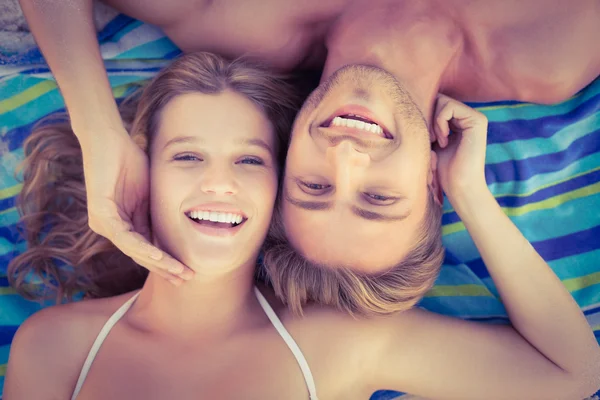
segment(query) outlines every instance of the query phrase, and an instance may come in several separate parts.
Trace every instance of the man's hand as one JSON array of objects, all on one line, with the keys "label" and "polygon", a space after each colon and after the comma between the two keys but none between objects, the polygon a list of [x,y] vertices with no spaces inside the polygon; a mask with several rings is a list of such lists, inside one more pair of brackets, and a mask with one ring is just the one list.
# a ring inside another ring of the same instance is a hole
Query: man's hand
[{"label": "man's hand", "polygon": [[83,160],[88,204],[89,227],[95,232],[107,238],[125,254],[130,257],[138,264],[163,277],[178,286],[184,280],[189,280],[193,275],[193,271],[151,244],[151,233],[149,223],[149,179],[148,160],[146,155],[132,140],[124,129],[117,132],[102,132],[88,137],[94,138],[82,145]]},{"label": "man's hand", "polygon": [[433,129],[435,133],[438,147],[436,152],[438,156],[438,173],[442,188],[452,204],[456,206],[454,202],[472,194],[478,194],[487,190],[485,178],[485,158],[487,138],[487,118],[481,113],[460,102],[440,94],[437,100],[434,113]]}]

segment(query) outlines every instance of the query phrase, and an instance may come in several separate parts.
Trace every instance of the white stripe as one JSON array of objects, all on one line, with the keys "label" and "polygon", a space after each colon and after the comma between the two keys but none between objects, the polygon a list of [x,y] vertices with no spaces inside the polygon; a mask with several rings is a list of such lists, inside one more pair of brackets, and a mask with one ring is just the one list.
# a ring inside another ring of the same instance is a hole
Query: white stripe
[{"label": "white stripe", "polygon": [[316,390],[315,382],[308,364],[300,348],[286,329],[268,302],[259,290],[255,286],[254,290],[257,298],[267,316],[280,335],[286,343],[296,359],[303,373],[310,397],[310,400],[318,400]]},{"label": "white stripe", "polygon": [[75,400],[79,393],[88,374],[90,368],[101,346],[112,328],[129,309],[141,292],[138,292],[118,309],[107,321],[99,333],[93,345],[88,354],[81,371],[75,388],[71,400]]},{"label": "white stripe", "polygon": [[136,47],[164,38],[165,34],[158,28],[154,26],[146,24],[140,26],[127,33],[116,42],[105,42],[100,46],[101,50],[102,58],[107,59],[113,58]]}]

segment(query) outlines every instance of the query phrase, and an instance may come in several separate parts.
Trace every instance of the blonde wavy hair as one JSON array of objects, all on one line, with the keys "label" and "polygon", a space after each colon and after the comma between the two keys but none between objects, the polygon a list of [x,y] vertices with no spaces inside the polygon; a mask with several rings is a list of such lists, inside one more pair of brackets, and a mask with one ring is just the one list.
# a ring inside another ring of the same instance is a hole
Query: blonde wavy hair
[{"label": "blonde wavy hair", "polygon": [[403,259],[398,261],[396,265],[384,272],[376,274],[370,274],[355,272],[348,266],[333,266],[315,262],[304,256],[293,247],[287,238],[280,207],[275,210],[270,232],[263,247],[264,254],[263,267],[277,296],[297,315],[302,315],[304,304],[315,303],[330,306],[346,313],[357,316],[367,316],[383,315],[410,309],[430,290],[438,276],[444,257],[441,227],[442,208],[434,201],[433,193],[430,192],[427,210],[421,224],[418,241]]},{"label": "blonde wavy hair", "polygon": [[[30,299],[52,299],[58,302],[72,299],[74,295],[82,293],[87,297],[105,297],[123,293],[142,287],[148,272],[122,253],[108,240],[92,231],[88,225],[86,196],[81,149],[65,114],[51,116],[38,125],[24,143],[25,158],[17,173],[22,172],[23,188],[17,200],[17,207],[21,216],[21,231],[27,243],[27,250],[13,259],[8,266],[8,277],[11,284],[23,296]],[[148,153],[154,138],[161,111],[174,97],[188,93],[217,94],[227,90],[241,94],[257,105],[267,116],[275,128],[278,160],[282,168],[292,122],[299,105],[299,99],[295,89],[279,75],[248,59],[240,59],[230,62],[209,52],[183,55],[160,72],[143,90],[136,93],[121,104],[120,109],[123,121],[133,140]]]}]

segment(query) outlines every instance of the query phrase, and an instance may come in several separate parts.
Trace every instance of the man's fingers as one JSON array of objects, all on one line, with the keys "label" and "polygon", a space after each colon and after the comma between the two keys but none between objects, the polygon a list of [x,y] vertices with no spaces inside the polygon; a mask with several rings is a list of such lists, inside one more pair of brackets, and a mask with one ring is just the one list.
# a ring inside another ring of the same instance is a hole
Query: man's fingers
[{"label": "man's fingers", "polygon": [[134,258],[132,259],[139,265],[151,270],[151,271],[159,276],[164,279],[168,281],[176,286],[180,286],[185,280],[186,279],[183,279],[179,276],[168,273],[157,268],[155,269],[151,269],[147,267],[149,266],[143,265],[143,264],[142,260]]},{"label": "man's fingers", "polygon": [[139,264],[151,270],[160,270],[175,274],[184,279],[190,279],[193,275],[193,271],[186,267],[181,263],[148,242],[143,236],[136,232],[130,231],[121,231],[115,233],[113,243],[124,253],[133,259],[137,259]]},{"label": "man's fingers", "polygon": [[147,200],[144,200],[134,211],[132,221],[134,230],[140,234],[149,241],[151,240],[151,232],[149,222],[149,215],[148,211],[149,205]]}]

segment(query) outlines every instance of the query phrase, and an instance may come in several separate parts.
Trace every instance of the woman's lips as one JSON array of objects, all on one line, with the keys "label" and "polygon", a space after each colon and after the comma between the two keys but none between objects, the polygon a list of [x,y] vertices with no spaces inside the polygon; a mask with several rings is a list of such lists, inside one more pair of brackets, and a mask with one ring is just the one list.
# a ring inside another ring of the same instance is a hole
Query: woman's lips
[{"label": "woman's lips", "polygon": [[[236,235],[245,225],[246,219],[239,224],[232,227],[228,225],[227,227],[228,223],[212,223],[205,221],[209,223],[201,223],[187,216],[187,219],[194,229],[204,235],[215,237],[232,237]],[[223,226],[214,225],[216,224],[222,225]]]}]

